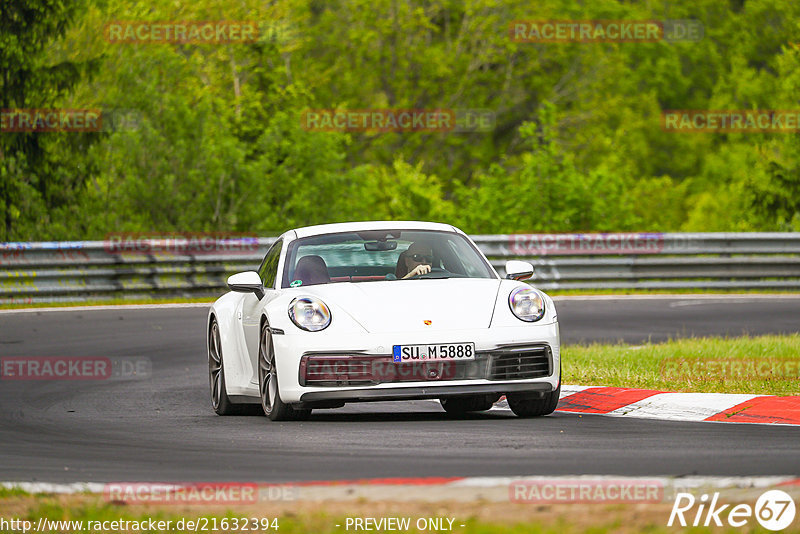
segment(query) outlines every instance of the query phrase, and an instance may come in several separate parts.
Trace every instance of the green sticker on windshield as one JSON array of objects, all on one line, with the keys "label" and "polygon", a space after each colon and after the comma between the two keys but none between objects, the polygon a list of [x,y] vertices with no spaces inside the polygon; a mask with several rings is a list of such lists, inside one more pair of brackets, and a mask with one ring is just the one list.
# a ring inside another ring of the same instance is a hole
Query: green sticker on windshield
[{"label": "green sticker on windshield", "polygon": [[302,285],[302,280],[298,280],[295,280],[290,283],[290,287],[297,287]]}]

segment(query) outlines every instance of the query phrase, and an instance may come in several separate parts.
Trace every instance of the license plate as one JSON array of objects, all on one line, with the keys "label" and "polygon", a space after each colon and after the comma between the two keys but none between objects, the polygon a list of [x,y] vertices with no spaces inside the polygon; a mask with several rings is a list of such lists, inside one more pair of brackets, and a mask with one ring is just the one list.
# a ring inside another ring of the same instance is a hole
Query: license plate
[{"label": "license plate", "polygon": [[475,348],[474,343],[455,343],[451,344],[421,345],[393,345],[393,361],[397,363],[426,361],[463,361],[475,359]]}]

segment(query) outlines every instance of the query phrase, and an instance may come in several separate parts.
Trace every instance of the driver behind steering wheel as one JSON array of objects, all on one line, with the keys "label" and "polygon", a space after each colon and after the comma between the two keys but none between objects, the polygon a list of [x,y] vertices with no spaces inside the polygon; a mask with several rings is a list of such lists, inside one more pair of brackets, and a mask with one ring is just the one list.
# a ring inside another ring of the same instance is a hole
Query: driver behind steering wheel
[{"label": "driver behind steering wheel", "polygon": [[426,243],[416,242],[411,244],[407,250],[401,254],[398,263],[396,272],[397,278],[407,279],[412,277],[430,273],[433,260],[432,248]]}]

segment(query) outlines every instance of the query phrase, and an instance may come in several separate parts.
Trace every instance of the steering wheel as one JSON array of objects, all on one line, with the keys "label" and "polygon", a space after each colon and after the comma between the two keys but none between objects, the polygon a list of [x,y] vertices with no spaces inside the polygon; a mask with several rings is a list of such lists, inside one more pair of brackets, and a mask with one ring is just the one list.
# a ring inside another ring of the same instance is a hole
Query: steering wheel
[{"label": "steering wheel", "polygon": [[442,273],[449,272],[444,269],[436,267],[431,267],[431,270],[427,273],[419,275],[415,275],[410,278],[414,279],[412,278],[418,278],[420,279],[429,277],[434,274],[438,273]]}]

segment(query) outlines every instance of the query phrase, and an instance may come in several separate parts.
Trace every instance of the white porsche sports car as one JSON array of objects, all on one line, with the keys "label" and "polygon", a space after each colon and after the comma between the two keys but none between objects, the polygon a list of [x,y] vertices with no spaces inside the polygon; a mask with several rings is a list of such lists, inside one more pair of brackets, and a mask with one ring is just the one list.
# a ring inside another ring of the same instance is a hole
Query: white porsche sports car
[{"label": "white porsche sports car", "polygon": [[521,281],[533,275],[532,265],[521,261],[506,262],[507,279],[502,279],[468,236],[451,225],[422,222],[357,222],[315,226],[290,230],[279,237],[266,254],[258,270],[244,272],[228,277],[229,292],[217,300],[210,309],[207,326],[209,377],[213,410],[220,415],[241,413],[257,403],[271,420],[305,419],[316,408],[338,408],[349,402],[426,399],[439,399],[444,410],[452,414],[488,410],[503,394],[517,416],[538,416],[553,413],[560,393],[560,342],[556,311],[551,297]]}]

